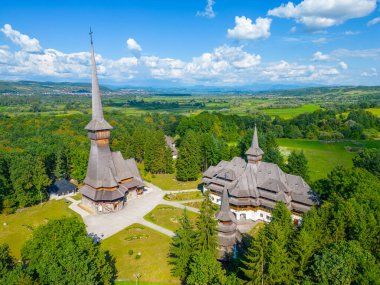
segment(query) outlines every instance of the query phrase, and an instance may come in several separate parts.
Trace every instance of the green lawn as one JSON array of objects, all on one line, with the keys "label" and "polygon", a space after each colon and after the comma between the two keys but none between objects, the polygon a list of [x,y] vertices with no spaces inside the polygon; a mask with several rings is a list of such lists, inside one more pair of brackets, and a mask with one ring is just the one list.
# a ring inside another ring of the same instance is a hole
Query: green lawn
[{"label": "green lawn", "polygon": [[304,113],[311,113],[321,108],[320,107],[320,106],[316,104],[306,104],[301,107],[293,108],[284,108],[264,109],[260,110],[262,111],[268,115],[274,117],[274,116],[278,116],[284,119],[290,119]]},{"label": "green lawn", "polygon": [[277,141],[281,149],[281,151],[287,154],[292,150],[298,151],[303,150],[309,162],[310,176],[312,180],[320,179],[326,176],[335,166],[342,165],[346,167],[352,167],[352,159],[355,155],[355,151],[362,147],[369,147],[376,148],[380,147],[380,141],[371,140],[361,141],[352,141],[328,143],[313,140],[293,139],[278,139]]},{"label": "green lawn", "polygon": [[[167,205],[157,205],[157,206],[143,218],[146,219],[146,220],[156,224],[170,230],[174,232],[179,226],[179,219],[183,213],[183,209],[182,209]],[[195,212],[188,211],[188,214],[191,221],[195,223],[196,217],[197,219],[198,214],[194,213]]]},{"label": "green lawn", "polygon": [[[102,241],[101,247],[109,251],[116,259],[116,265],[118,272],[118,279],[136,280],[133,276],[134,273],[141,273],[141,281],[148,282],[139,284],[159,284],[180,283],[170,275],[170,267],[167,262],[170,239],[169,237],[144,226],[139,224],[135,224],[130,226],[118,233]],[[134,284],[136,283],[118,282],[118,284]],[[167,282],[165,283],[147,283],[149,282]],[[136,259],[140,251],[141,257]],[[132,254],[128,253],[132,250]]]},{"label": "green lawn", "polygon": [[79,201],[80,200],[82,199],[82,194],[79,192],[77,192],[74,196],[70,197],[72,198]]},{"label": "green lawn", "polygon": [[200,209],[201,207],[202,202],[189,202],[187,203],[183,203],[183,205],[190,207],[191,207],[195,208]]},{"label": "green lawn", "polygon": [[165,194],[164,199],[170,201],[182,201],[191,200],[200,199],[204,196],[202,196],[202,192],[200,190],[196,191],[186,192],[170,194]]},{"label": "green lawn", "polygon": [[68,208],[69,204],[65,204],[64,200],[52,200],[42,204],[42,207],[39,205],[23,209],[15,214],[7,215],[0,215],[0,243],[8,243],[12,252],[12,254],[19,258],[21,248],[26,241],[32,237],[32,231],[37,227],[48,222],[48,220],[56,219],[65,216],[78,216],[75,212]]},{"label": "green lawn", "polygon": [[199,179],[195,181],[190,181],[184,182],[176,180],[175,175],[176,174],[155,174],[153,175],[148,173],[148,174],[143,177],[145,180],[154,184],[161,188],[163,190],[171,190],[169,191],[178,190],[184,190],[197,189],[199,184],[201,183],[201,180]]}]

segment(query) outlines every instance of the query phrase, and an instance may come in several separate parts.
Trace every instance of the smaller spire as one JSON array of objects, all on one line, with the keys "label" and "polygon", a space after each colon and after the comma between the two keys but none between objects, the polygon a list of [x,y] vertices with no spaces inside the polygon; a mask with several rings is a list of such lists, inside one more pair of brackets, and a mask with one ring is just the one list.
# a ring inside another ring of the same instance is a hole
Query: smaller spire
[{"label": "smaller spire", "polygon": [[229,200],[227,186],[225,185],[223,190],[223,194],[221,203],[221,207],[217,214],[216,213],[216,218],[220,221],[226,222],[229,221],[236,222],[236,219],[233,213],[231,212],[229,204]]},{"label": "smaller spire", "polygon": [[252,141],[251,146],[247,151],[246,153],[248,157],[254,157],[254,160],[261,160],[261,157],[264,153],[260,147],[259,148],[257,129],[255,124],[254,129],[254,133]]}]

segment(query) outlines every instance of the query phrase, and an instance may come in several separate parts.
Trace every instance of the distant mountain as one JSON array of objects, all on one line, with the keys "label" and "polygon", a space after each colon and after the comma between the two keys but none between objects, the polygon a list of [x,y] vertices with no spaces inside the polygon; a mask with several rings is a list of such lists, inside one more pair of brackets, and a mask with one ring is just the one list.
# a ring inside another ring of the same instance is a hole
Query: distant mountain
[{"label": "distant mountain", "polygon": [[[82,83],[60,82],[48,82],[26,81],[0,81],[0,94],[21,95],[33,95],[56,94],[56,95],[63,94],[87,94],[91,93],[91,83]],[[101,90],[104,92],[112,92],[109,88],[101,85]]]}]

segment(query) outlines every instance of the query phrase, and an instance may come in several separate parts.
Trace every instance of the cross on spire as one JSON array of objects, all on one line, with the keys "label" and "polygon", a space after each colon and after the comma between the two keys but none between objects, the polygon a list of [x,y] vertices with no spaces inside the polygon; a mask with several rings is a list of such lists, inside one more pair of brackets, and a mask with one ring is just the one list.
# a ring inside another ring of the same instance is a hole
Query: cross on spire
[{"label": "cross on spire", "polygon": [[89,31],[91,45],[93,45],[93,32],[90,26],[90,33]]}]

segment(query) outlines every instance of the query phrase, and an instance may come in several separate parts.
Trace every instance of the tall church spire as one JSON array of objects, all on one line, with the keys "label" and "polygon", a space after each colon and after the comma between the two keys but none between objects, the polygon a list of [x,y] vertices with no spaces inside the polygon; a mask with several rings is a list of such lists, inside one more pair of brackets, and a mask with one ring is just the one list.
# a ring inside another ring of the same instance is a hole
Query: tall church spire
[{"label": "tall church spire", "polygon": [[223,194],[222,198],[220,211],[218,211],[215,218],[222,222],[229,222],[231,221],[236,223],[236,219],[233,213],[231,212],[229,204],[228,191],[226,185],[223,190]]},{"label": "tall church spire", "polygon": [[93,39],[93,33],[90,27],[91,51],[92,78],[92,119],[90,123],[85,127],[88,130],[92,131],[107,130],[112,129],[112,126],[104,119],[103,115],[103,111],[102,107],[100,90],[98,81],[96,65],[94,52]]},{"label": "tall church spire", "polygon": [[247,151],[246,153],[248,160],[249,163],[256,163],[262,160],[262,156],[264,153],[260,147],[259,148],[257,129],[255,124],[254,130],[254,133],[252,141],[251,146]]}]

